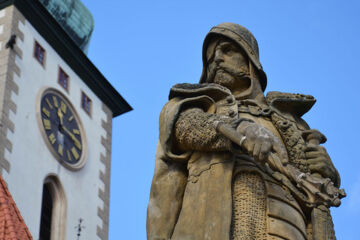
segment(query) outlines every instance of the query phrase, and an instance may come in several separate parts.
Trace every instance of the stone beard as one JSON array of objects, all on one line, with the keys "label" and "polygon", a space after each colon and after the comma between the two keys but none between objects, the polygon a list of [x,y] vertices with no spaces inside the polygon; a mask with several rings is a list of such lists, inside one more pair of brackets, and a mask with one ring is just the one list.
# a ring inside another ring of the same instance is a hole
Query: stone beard
[{"label": "stone beard", "polygon": [[340,199],[346,195],[340,188],[340,177],[324,147],[319,145],[327,140],[319,131],[311,129],[301,117],[314,105],[315,99],[310,95],[270,92],[264,96],[267,80],[259,60],[257,41],[250,32],[242,26],[231,23],[223,23],[211,29],[204,41],[203,52],[203,72],[199,84],[177,84],[170,89],[169,101],[164,107],[160,116],[160,137],[157,150],[154,176],[151,189],[147,220],[147,239],[152,240],[192,240],[211,239],[248,240],[257,239],[323,240],[336,239],[329,208],[340,205]]}]

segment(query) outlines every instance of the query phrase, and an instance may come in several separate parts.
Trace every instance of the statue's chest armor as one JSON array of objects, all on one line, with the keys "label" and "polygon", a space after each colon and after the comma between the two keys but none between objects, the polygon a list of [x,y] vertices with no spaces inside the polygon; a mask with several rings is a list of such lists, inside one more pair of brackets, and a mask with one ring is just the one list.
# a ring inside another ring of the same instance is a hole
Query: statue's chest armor
[{"label": "statue's chest armor", "polygon": [[238,118],[246,118],[250,119],[268,129],[283,142],[288,154],[289,161],[300,170],[303,172],[309,172],[308,166],[305,161],[306,159],[304,151],[306,146],[305,140],[303,139],[302,134],[305,129],[299,124],[295,120],[291,115],[288,115],[279,113],[273,109],[267,108],[261,109],[260,107],[251,105],[245,106],[242,104],[238,104]]},{"label": "statue's chest armor", "polygon": [[264,110],[254,106],[244,106],[237,102],[233,96],[228,96],[227,98],[220,101],[216,103],[216,114],[228,116],[232,118],[243,118],[250,119],[271,131],[274,135],[281,139],[281,135],[279,133],[271,120],[271,115],[266,113],[269,109]]},{"label": "statue's chest armor", "polygon": [[[246,235],[247,239],[280,239],[275,236],[283,237],[283,239],[307,239],[306,219],[301,208],[288,189],[275,181],[265,173],[247,161],[237,162],[234,167],[232,183],[232,191],[233,207],[231,233],[231,240],[241,239]],[[290,122],[287,118],[268,109],[264,109],[254,106],[245,106],[235,101],[236,100],[228,96],[228,98],[216,104],[216,114],[228,116],[232,118],[243,118],[250,119],[262,126],[266,128],[282,141],[288,151],[291,162],[295,162],[300,157],[298,151],[302,149],[297,145],[302,145],[301,132],[294,121]],[[254,218],[257,219],[256,228],[252,223],[254,222]]]}]

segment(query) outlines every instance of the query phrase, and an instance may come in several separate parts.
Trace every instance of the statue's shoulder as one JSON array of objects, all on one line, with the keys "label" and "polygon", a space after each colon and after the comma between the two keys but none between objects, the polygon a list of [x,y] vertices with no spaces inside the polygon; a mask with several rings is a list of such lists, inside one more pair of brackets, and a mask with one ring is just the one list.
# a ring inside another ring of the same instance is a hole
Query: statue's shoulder
[{"label": "statue's shoulder", "polygon": [[169,101],[165,105],[162,110],[160,116],[160,120],[167,119],[176,119],[179,113],[189,108],[200,108],[207,112],[214,112],[216,108],[215,106],[216,102],[227,97],[227,96],[232,95],[230,90],[220,85],[216,84],[210,84],[206,83],[198,84],[180,83],[182,84],[177,84],[172,87],[169,94]]},{"label": "statue's shoulder", "polygon": [[185,83],[180,83],[182,84],[177,84],[173,86],[170,90],[169,96],[169,100],[173,99],[174,98],[188,98],[200,96],[204,95],[209,97],[215,101],[225,98],[228,96],[232,95],[231,91],[227,88],[218,84],[210,83],[193,84]]},{"label": "statue's shoulder", "polygon": [[273,91],[267,93],[266,98],[267,103],[272,107],[273,107],[279,110],[279,111],[289,113],[299,118],[300,118],[307,112],[311,109],[314,104],[315,104],[316,100],[313,96],[309,95],[294,93],[288,93]]}]

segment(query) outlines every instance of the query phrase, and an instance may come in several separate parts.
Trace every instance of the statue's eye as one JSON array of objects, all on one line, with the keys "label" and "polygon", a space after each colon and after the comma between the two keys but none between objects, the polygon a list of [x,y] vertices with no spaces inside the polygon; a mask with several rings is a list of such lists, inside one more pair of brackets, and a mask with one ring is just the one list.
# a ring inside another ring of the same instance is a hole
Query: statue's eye
[{"label": "statue's eye", "polygon": [[231,45],[224,45],[222,49],[223,53],[225,53],[225,54],[231,51],[232,49],[231,50]]}]

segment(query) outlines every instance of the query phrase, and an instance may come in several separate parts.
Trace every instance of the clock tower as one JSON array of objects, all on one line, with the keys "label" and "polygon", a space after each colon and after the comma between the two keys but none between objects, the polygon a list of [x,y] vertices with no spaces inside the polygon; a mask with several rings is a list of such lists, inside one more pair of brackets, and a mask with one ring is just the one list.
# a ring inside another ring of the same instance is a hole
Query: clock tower
[{"label": "clock tower", "polygon": [[34,239],[53,240],[77,239],[79,222],[87,227],[81,230],[81,239],[108,239],[110,179],[112,119],[132,109],[129,105],[104,77],[86,56],[93,27],[93,21],[90,13],[79,0],[0,0],[0,171]]}]

